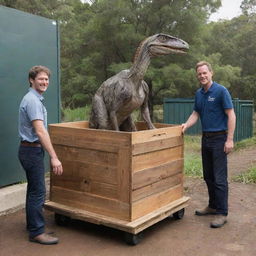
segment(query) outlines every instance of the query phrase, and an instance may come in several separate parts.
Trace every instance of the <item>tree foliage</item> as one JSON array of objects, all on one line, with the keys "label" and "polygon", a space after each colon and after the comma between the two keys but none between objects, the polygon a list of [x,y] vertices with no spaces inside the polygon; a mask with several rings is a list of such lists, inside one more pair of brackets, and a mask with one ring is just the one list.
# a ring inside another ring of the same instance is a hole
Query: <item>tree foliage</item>
[{"label": "tree foliage", "polygon": [[193,97],[198,85],[195,75],[194,67],[197,61],[205,59],[212,63],[214,70],[214,79],[229,88],[233,97],[244,99],[256,98],[255,76],[256,60],[255,56],[256,50],[256,35],[255,31],[256,15],[255,11],[256,5],[256,0],[244,0],[241,5],[242,15],[229,21],[222,21],[209,23],[208,19],[211,13],[215,12],[221,5],[221,0],[92,0],[87,2],[76,0],[0,0],[0,4],[6,6],[49,18],[59,20],[61,32],[61,82],[63,107],[75,108],[90,104],[93,95],[102,82],[122,69],[129,68],[132,64],[134,54],[139,44],[144,38],[157,33],[166,33],[180,38],[190,43],[190,50],[188,55],[184,56],[175,55],[160,57],[153,59],[146,74],[145,78],[150,88],[150,105],[153,109],[154,104],[162,104],[163,97]]}]

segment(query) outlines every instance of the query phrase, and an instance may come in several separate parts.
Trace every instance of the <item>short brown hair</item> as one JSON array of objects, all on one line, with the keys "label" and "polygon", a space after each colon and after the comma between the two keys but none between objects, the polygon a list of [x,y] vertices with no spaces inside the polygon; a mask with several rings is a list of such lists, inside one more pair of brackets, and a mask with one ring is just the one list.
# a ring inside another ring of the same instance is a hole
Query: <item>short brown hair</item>
[{"label": "short brown hair", "polygon": [[41,72],[45,72],[48,76],[49,78],[51,74],[51,73],[50,69],[44,66],[39,65],[37,66],[33,66],[29,71],[28,79],[29,79],[30,86],[31,86],[30,79],[34,80],[39,73]]},{"label": "short brown hair", "polygon": [[206,65],[208,68],[210,72],[214,72],[213,71],[211,64],[205,61],[201,61],[197,63],[195,68],[196,72],[198,68],[204,65]]}]

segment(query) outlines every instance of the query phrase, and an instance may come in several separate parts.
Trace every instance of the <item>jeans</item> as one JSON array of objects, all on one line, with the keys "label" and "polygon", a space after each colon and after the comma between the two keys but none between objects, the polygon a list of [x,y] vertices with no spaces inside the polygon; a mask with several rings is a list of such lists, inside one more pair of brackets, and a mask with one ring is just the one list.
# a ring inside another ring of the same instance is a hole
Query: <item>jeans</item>
[{"label": "jeans", "polygon": [[26,213],[27,229],[29,232],[30,239],[40,234],[44,233],[45,220],[43,214],[43,203],[44,205],[46,191],[45,186],[45,180],[44,157],[44,151],[42,147],[34,147],[20,146],[19,149],[18,155],[20,162],[26,173],[27,181],[26,207]]},{"label": "jeans", "polygon": [[226,133],[221,135],[217,135],[209,137],[203,136],[202,139],[202,155],[203,171],[204,179],[207,185],[209,197],[209,207],[215,209],[217,214],[228,215],[228,192],[227,169],[227,155],[224,151],[224,147],[227,137]]}]

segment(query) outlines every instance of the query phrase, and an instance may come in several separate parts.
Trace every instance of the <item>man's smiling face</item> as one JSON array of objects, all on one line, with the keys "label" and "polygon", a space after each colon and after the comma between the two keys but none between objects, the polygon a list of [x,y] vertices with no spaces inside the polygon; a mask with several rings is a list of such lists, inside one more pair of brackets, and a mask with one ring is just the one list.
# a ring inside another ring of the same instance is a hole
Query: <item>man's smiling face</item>
[{"label": "man's smiling face", "polygon": [[197,70],[197,78],[201,85],[205,87],[207,87],[211,86],[212,82],[212,78],[213,74],[208,68],[207,65],[201,65],[203,66],[199,66]]},{"label": "man's smiling face", "polygon": [[47,89],[49,84],[49,79],[48,75],[44,72],[40,72],[35,78],[35,79],[30,78],[30,82],[32,86],[32,88],[36,90],[39,94],[43,94]]}]

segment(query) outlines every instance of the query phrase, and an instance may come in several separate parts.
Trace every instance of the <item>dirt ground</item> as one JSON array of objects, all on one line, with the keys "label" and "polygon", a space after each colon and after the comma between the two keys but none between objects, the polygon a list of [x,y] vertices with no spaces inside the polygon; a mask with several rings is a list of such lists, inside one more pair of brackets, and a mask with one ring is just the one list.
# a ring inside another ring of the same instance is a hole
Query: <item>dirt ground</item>
[{"label": "dirt ground", "polygon": [[228,222],[224,227],[217,229],[211,229],[209,226],[212,216],[199,217],[194,215],[194,210],[207,204],[207,192],[203,179],[187,178],[184,186],[186,195],[192,197],[186,210],[183,219],[179,220],[168,218],[143,231],[144,236],[143,240],[136,246],[128,246],[124,241],[122,232],[114,229],[83,222],[72,220],[71,224],[67,227],[56,226],[54,222],[54,213],[45,210],[48,231],[54,231],[61,241],[58,245],[50,246],[45,246],[29,242],[27,238],[27,234],[25,230],[25,215],[24,210],[5,216],[0,216],[0,256],[60,256],[141,256],[209,256],[252,256],[256,255],[256,247],[255,243],[256,235],[256,185],[247,185],[230,181],[233,176],[246,170],[256,161],[256,147],[246,149],[229,154],[229,178],[230,182],[229,191],[229,210]]}]

